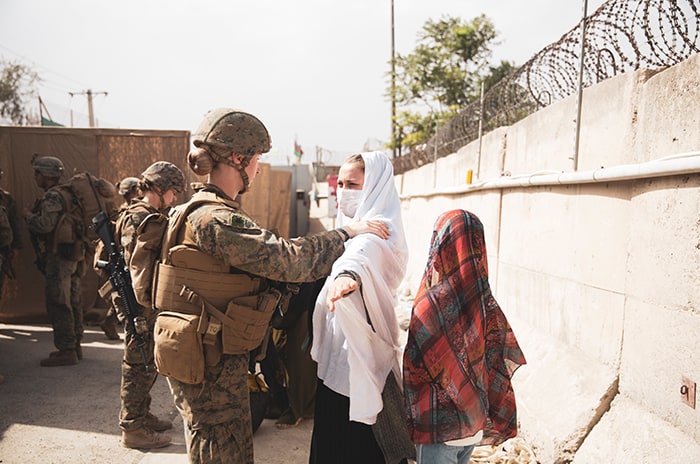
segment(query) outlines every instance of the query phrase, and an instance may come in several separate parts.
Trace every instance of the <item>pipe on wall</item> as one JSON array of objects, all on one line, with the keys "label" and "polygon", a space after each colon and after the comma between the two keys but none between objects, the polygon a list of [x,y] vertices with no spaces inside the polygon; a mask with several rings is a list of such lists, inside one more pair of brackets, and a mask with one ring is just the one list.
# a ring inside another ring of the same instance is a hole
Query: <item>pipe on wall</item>
[{"label": "pipe on wall", "polygon": [[443,195],[458,195],[482,190],[565,185],[570,185],[609,182],[615,182],[678,175],[700,173],[700,150],[672,155],[644,163],[622,165],[586,171],[569,172],[559,171],[539,171],[524,175],[514,176],[504,175],[500,177],[471,184],[433,190],[429,192],[401,195],[401,199],[424,198]]}]

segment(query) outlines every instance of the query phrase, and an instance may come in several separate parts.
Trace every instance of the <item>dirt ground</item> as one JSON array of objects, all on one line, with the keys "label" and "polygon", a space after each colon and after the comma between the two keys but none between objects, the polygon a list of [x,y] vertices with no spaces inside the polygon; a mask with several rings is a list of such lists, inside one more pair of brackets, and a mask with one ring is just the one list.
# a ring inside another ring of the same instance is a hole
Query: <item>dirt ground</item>
[{"label": "dirt ground", "polygon": [[[40,367],[39,361],[54,350],[51,326],[47,324],[27,325],[0,324],[0,374],[5,378],[0,387],[0,464],[75,464],[101,462],[154,464],[158,463],[187,464],[182,420],[176,410],[165,379],[159,377],[152,391],[151,411],[160,417],[173,421],[174,428],[168,432],[174,441],[169,447],[147,452],[123,448],[120,441],[121,435],[118,425],[120,369],[122,342],[108,340],[98,327],[87,327],[83,342],[84,359],[76,366]],[[308,462],[308,451],[313,423],[309,419],[293,429],[281,430],[276,428],[273,420],[265,420],[254,436],[255,462],[265,464],[300,464]]]},{"label": "dirt ground", "polygon": [[[78,365],[48,368],[40,367],[39,361],[53,350],[52,331],[50,324],[0,324],[0,373],[5,379],[0,385],[0,464],[77,464],[103,462],[126,464],[187,464],[182,420],[176,410],[165,379],[159,376],[152,391],[151,411],[159,417],[171,420],[175,426],[168,433],[174,441],[168,447],[146,452],[122,447],[118,425],[120,369],[123,342],[108,340],[98,327],[86,327],[83,343],[84,358]],[[265,420],[254,435],[255,464],[307,464],[313,421],[305,420],[295,429],[277,430],[273,420]],[[533,450],[521,439],[517,437],[498,447],[478,447],[471,459],[471,464],[537,464]]]}]

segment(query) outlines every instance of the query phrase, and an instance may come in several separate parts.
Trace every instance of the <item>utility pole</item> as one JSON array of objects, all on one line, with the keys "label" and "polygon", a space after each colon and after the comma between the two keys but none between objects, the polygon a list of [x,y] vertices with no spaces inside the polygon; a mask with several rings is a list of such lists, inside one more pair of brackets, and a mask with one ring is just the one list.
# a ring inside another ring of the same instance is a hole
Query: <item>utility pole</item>
[{"label": "utility pole", "polygon": [[581,47],[579,68],[578,85],[577,115],[576,122],[575,142],[573,160],[573,167],[574,171],[578,171],[579,157],[580,134],[581,124],[582,105],[583,85],[584,62],[585,46],[585,35],[587,20],[587,0],[583,0],[583,8],[581,24]]},{"label": "utility pole", "polygon": [[97,95],[102,94],[107,96],[107,92],[104,91],[94,92],[90,89],[85,90],[87,91],[79,92],[69,92],[69,95],[72,97],[76,95],[87,95],[88,105],[89,127],[91,128],[95,127],[94,119],[93,102],[93,95]]},{"label": "utility pole", "polygon": [[397,158],[397,141],[396,118],[396,98],[395,94],[396,90],[395,55],[395,42],[394,19],[394,0],[391,0],[391,135],[393,150],[392,154],[393,158]]}]

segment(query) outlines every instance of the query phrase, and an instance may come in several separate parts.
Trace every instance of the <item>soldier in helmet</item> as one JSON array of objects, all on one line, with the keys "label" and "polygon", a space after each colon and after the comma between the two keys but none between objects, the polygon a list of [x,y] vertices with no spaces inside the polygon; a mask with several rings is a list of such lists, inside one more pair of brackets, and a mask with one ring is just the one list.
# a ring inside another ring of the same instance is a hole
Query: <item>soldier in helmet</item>
[{"label": "soldier in helmet", "polygon": [[136,177],[127,177],[118,182],[118,194],[123,197],[124,201],[124,206],[128,206],[132,199],[140,198],[142,195],[139,189],[139,184],[140,180]]},{"label": "soldier in helmet", "polygon": [[[135,177],[126,177],[117,183],[118,194],[124,199],[124,203],[121,206],[122,209],[128,207],[133,199],[141,198],[142,194],[139,189],[139,178]],[[100,326],[109,340],[119,340],[120,338],[117,331],[118,315],[114,306],[110,305],[105,318]]]},{"label": "soldier in helmet", "polygon": [[[172,428],[172,422],[159,419],[148,411],[151,401],[150,391],[156,380],[157,373],[153,367],[153,326],[155,318],[152,308],[140,305],[135,309],[141,336],[145,339],[148,346],[144,351],[147,355],[146,364],[139,349],[134,334],[127,330],[125,334],[124,353],[122,363],[121,404],[119,425],[122,431],[122,443],[124,447],[143,449],[166,447],[171,441],[171,437],[159,432]],[[115,240],[123,250],[125,263],[130,267],[135,266],[133,253],[145,219],[153,215],[165,219],[165,212],[176,200],[179,193],[185,191],[185,179],[181,170],[174,164],[164,161],[158,161],[149,166],[143,173],[132,190],[141,191],[144,196],[140,199],[133,199],[120,213],[115,224]],[[113,291],[112,298],[114,307],[119,308],[118,294]],[[129,191],[123,180],[120,184],[120,193]],[[153,266],[152,261],[142,266]]]},{"label": "soldier in helmet", "polygon": [[54,343],[58,351],[51,352],[49,357],[41,360],[41,366],[60,366],[77,364],[82,355],[80,344],[83,333],[83,320],[81,280],[84,270],[83,263],[85,256],[84,244],[78,239],[82,231],[77,230],[78,224],[66,217],[68,208],[62,195],[58,190],[60,179],[64,173],[63,161],[56,157],[35,155],[32,162],[36,184],[44,191],[43,197],[37,201],[31,212],[25,211],[26,222],[37,256],[37,266],[44,275],[46,280],[45,292],[47,312],[53,327]]},{"label": "soldier in helmet", "polygon": [[[333,261],[343,253],[345,242],[360,233],[370,232],[384,239],[390,234],[382,221],[359,221],[341,228],[310,236],[286,240],[261,227],[239,207],[238,195],[248,191],[258,173],[260,156],[271,149],[269,133],[260,120],[251,114],[237,109],[221,108],[208,113],[194,135],[194,148],[187,157],[190,168],[198,175],[207,176],[206,183],[193,186],[196,192],[189,202],[176,208],[170,217],[154,292],[159,313],[156,323],[156,362],[160,372],[167,371],[169,385],[185,426],[189,459],[191,463],[253,463],[253,445],[247,376],[250,351],[261,344],[278,295],[270,287],[271,280],[286,282],[311,282],[329,274]],[[199,355],[204,357],[202,372],[192,372],[191,366],[181,350],[168,351],[159,334],[168,334],[168,325],[177,320],[171,315],[183,313],[182,320],[200,315],[199,327],[206,328]]]}]

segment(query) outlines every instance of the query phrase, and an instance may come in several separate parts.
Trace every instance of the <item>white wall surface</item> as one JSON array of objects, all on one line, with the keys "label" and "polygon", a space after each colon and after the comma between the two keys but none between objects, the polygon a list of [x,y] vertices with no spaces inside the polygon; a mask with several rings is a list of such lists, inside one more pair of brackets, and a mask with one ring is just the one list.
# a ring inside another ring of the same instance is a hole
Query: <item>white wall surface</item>
[{"label": "white wall surface", "polygon": [[[647,462],[698,462],[700,454],[700,401],[694,410],[680,401],[681,376],[700,382],[700,169],[673,176],[597,183],[469,190],[465,185],[466,171],[473,168],[475,184],[504,175],[515,177],[540,171],[572,171],[577,98],[570,96],[511,126],[484,135],[480,160],[477,140],[437,162],[397,176],[411,256],[403,291],[414,294],[424,268],[433,223],[440,213],[453,208],[468,209],[479,216],[485,227],[491,286],[511,323],[529,361],[514,376],[522,435],[536,448],[540,462],[612,463]],[[661,72],[642,71],[614,77],[584,91],[579,172],[649,161],[675,154],[700,150],[700,54]]]}]

